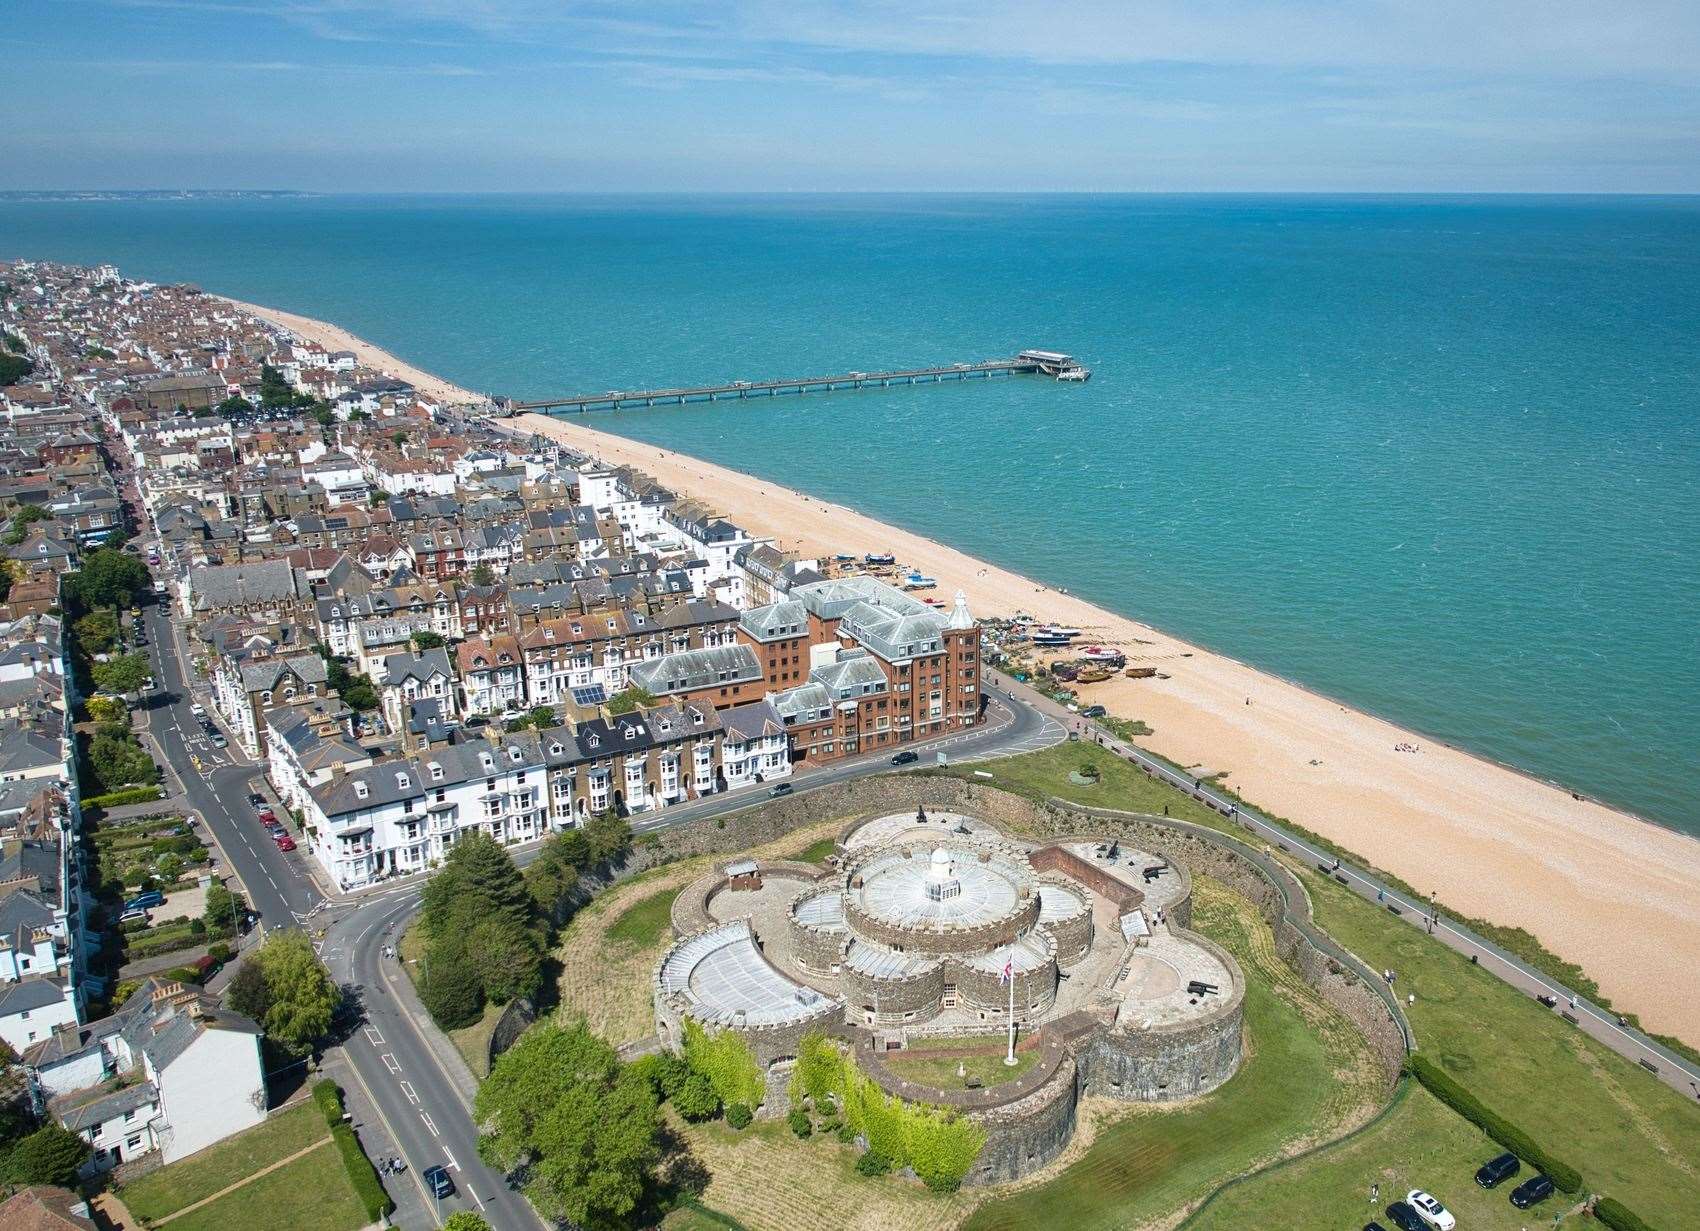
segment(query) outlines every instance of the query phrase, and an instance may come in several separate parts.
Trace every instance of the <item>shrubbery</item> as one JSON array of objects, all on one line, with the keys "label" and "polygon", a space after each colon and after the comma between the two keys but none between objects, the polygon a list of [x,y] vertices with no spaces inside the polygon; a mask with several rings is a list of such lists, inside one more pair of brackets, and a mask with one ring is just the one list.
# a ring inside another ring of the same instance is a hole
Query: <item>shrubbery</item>
[{"label": "shrubbery", "polygon": [[712,1118],[719,1113],[721,1101],[710,1082],[701,1073],[691,1073],[678,1089],[671,1100],[675,1108],[684,1119],[691,1122],[701,1122]]},{"label": "shrubbery", "polygon": [[808,1114],[800,1108],[793,1108],[789,1113],[787,1119],[788,1125],[798,1138],[807,1138],[812,1135],[813,1128]]},{"label": "shrubbery", "polygon": [[163,789],[156,785],[129,788],[83,798],[81,802],[85,808],[113,808],[132,804],[159,800],[163,795]]},{"label": "shrubbery", "polygon": [[367,1158],[352,1130],[346,1124],[338,1123],[332,1127],[331,1132],[352,1185],[365,1210],[369,1223],[377,1223],[395,1208],[393,1202],[383,1188],[375,1169]]},{"label": "shrubbery", "polygon": [[765,1081],[762,1069],[742,1035],[729,1029],[710,1034],[697,1023],[687,1019],[684,1025],[684,1059],[692,1072],[702,1075],[709,1083],[720,1102],[729,1108],[737,1104],[753,1107],[761,1104],[765,1090]]},{"label": "shrubbery", "polygon": [[802,1041],[790,1091],[794,1101],[805,1095],[820,1107],[835,1099],[843,1111],[844,1123],[838,1139],[847,1141],[859,1136],[868,1141],[868,1154],[885,1159],[888,1166],[908,1166],[933,1191],[953,1191],[958,1187],[986,1142],[986,1132],[976,1123],[953,1112],[910,1103],[885,1093],[824,1035],[810,1033]]},{"label": "shrubbery", "polygon": [[889,1173],[892,1169],[892,1160],[876,1150],[868,1149],[857,1159],[856,1172],[865,1177],[881,1176]]},{"label": "shrubbery", "polygon": [[1595,1217],[1613,1231],[1653,1231],[1650,1226],[1621,1203],[1613,1198],[1607,1197],[1600,1199],[1594,1209]]},{"label": "shrubbery", "polygon": [[1459,1082],[1421,1054],[1414,1054],[1407,1059],[1406,1068],[1425,1088],[1504,1147],[1548,1176],[1558,1189],[1568,1194],[1580,1193],[1584,1179],[1576,1169],[1553,1157],[1524,1132],[1492,1111]]},{"label": "shrubbery", "polygon": [[319,1081],[312,1088],[312,1097],[323,1115],[328,1126],[333,1128],[338,1124],[342,1123],[345,1111],[340,1089],[334,1080],[326,1078]]}]

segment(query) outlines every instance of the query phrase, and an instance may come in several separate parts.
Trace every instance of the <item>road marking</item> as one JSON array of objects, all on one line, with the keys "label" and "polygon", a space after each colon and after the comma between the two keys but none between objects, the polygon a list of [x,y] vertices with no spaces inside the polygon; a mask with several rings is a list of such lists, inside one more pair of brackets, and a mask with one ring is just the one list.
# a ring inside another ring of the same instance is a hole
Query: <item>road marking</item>
[{"label": "road marking", "polygon": [[481,1210],[486,1208],[480,1197],[477,1195],[476,1191],[471,1189],[469,1185],[468,1191]]},{"label": "road marking", "polygon": [[370,1042],[375,1046],[384,1044],[384,1040],[377,1028],[368,1024],[363,1030]]},{"label": "road marking", "polygon": [[402,1068],[391,1053],[384,1053],[380,1055],[380,1059],[392,1074],[399,1074]]},{"label": "road marking", "polygon": [[459,1170],[458,1164],[451,1153],[445,1148],[443,1152],[448,1161],[447,1165],[449,1169]]},{"label": "road marking", "polygon": [[418,1105],[419,1099],[416,1092],[410,1082],[403,1080],[399,1084],[402,1091],[409,1100],[411,1104]]},{"label": "road marking", "polygon": [[434,1137],[438,1137],[440,1135],[430,1116],[425,1113],[421,1112],[420,1115],[423,1122]]}]

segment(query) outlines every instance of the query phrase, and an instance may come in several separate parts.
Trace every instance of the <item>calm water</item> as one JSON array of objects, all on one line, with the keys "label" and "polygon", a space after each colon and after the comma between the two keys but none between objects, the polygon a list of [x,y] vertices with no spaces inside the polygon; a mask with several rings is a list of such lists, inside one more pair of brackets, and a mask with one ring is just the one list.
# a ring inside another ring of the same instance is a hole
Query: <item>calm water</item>
[{"label": "calm water", "polygon": [[464,385],[522,396],[976,359],[1036,345],[1072,351],[1096,369],[1084,388],[1030,379],[601,415],[595,424],[761,474],[926,533],[1392,718],[1696,833],[1700,826],[1700,199],[874,197],[870,198],[341,198],[292,203],[0,205],[0,254],[120,264],[129,274],[182,281],[330,319]]}]

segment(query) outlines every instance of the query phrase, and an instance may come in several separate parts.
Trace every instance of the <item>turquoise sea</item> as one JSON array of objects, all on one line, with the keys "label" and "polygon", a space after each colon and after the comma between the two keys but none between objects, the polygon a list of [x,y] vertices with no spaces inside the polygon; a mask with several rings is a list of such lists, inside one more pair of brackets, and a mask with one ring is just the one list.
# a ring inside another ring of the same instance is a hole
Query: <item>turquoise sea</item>
[{"label": "turquoise sea", "polygon": [[1073,352],[1096,372],[1083,388],[1029,379],[598,415],[594,424],[761,474],[939,538],[1395,720],[1700,834],[1700,198],[807,196],[801,197],[348,197],[272,202],[0,204],[0,255],[115,263],[132,275],[180,281],[329,319],[466,386],[522,396],[972,360],[1038,345]]}]

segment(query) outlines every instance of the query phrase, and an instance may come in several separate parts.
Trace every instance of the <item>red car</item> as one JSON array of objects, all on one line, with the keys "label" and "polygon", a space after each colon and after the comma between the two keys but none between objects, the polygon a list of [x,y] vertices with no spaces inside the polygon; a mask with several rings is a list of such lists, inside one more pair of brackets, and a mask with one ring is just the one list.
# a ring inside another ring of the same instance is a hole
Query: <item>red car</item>
[{"label": "red car", "polygon": [[287,833],[276,836],[274,839],[279,849],[286,852],[293,851],[296,847],[296,843]]},{"label": "red car", "polygon": [[258,819],[264,824],[274,823],[277,819],[275,813],[270,807],[262,808],[258,813]]}]

